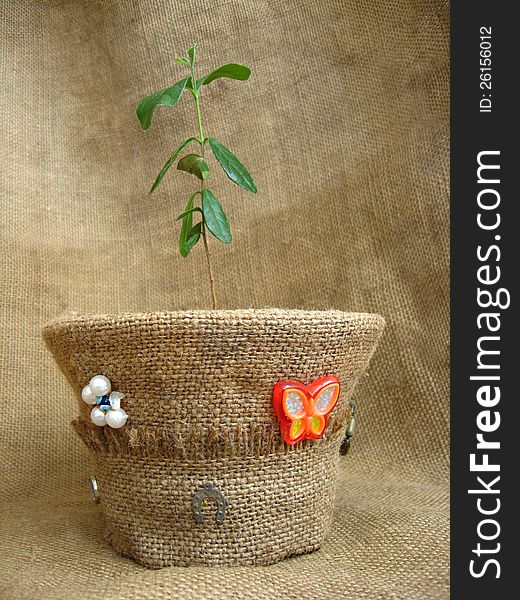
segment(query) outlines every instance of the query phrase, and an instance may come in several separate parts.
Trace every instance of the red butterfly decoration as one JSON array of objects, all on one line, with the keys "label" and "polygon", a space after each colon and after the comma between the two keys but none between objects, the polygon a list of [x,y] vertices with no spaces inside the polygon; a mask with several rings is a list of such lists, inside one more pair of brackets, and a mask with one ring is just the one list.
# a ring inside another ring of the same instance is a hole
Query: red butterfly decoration
[{"label": "red butterfly decoration", "polygon": [[339,379],[334,376],[327,376],[318,379],[306,386],[300,382],[293,380],[277,382],[274,387],[273,396],[274,409],[277,416],[280,421],[281,433],[286,443],[293,445],[304,439],[320,439],[327,425],[328,416],[335,406],[338,400],[340,389]]}]

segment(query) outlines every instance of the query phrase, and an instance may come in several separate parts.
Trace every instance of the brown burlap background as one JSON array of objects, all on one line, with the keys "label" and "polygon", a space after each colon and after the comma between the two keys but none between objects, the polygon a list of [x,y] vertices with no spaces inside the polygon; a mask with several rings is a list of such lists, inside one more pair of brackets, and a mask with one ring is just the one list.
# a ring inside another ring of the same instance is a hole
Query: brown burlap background
[{"label": "brown burlap background", "polygon": [[[232,0],[7,2],[0,2],[0,70],[3,135],[0,147],[2,215],[2,360],[0,598],[344,598],[446,598],[448,581],[448,4],[429,0]],[[216,172],[212,186],[228,210],[235,241],[229,248],[212,242],[220,306],[327,308],[378,312],[387,318],[386,332],[366,379],[357,391],[359,426],[354,447],[345,460],[330,539],[319,552],[266,567],[146,569],[116,555],[102,539],[97,510],[89,503],[87,452],[68,424],[77,411],[70,390],[41,341],[40,326],[62,313],[138,311],[209,307],[201,247],[185,261],[178,256],[176,215],[185,202],[190,177],[173,173],[153,197],[145,195],[152,179],[178,140],[195,130],[193,107],[187,96],[176,109],[161,109],[150,132],[140,132],[133,110],[140,97],[179,77],[171,58],[194,41],[201,45],[203,70],[236,59],[254,68],[250,83],[219,81],[208,86],[204,101],[205,129],[234,150],[254,174],[259,194],[247,195]]]}]

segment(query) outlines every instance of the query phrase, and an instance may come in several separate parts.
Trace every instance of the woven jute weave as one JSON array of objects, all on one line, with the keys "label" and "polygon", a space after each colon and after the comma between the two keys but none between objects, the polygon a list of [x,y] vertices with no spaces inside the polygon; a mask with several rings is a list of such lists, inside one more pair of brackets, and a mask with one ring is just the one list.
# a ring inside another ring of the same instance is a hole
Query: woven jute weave
[{"label": "woven jute weave", "polygon": [[[106,536],[118,551],[149,567],[198,564],[266,564],[320,548],[332,518],[340,444],[350,412],[349,401],[356,384],[366,369],[385,323],[380,316],[333,311],[263,310],[177,312],[67,319],[54,322],[44,329],[44,338],[75,391],[81,412],[73,426],[95,457],[94,473],[100,485],[101,505],[106,515]],[[282,440],[273,410],[272,393],[275,382],[292,378],[306,383],[330,373],[339,377],[343,389],[322,439],[289,446]],[[125,393],[124,407],[129,419],[122,429],[100,428],[89,422],[90,406],[81,401],[81,390],[94,374],[108,375],[114,389]],[[218,526],[209,515],[202,524],[195,523],[191,507],[192,496],[208,481],[224,494],[227,507],[224,523]]]},{"label": "woven jute weave", "polygon": [[[174,599],[341,600],[445,600],[449,593],[449,2],[436,0],[6,0],[0,3],[0,111],[2,126],[0,149],[0,376],[0,599],[5,600],[169,600]],[[177,252],[178,215],[184,209],[191,180],[189,174],[173,171],[150,197],[149,186],[176,145],[197,128],[193,104],[187,96],[174,109],[160,108],[149,131],[141,131],[134,111],[139,98],[177,80],[180,74],[172,59],[197,41],[201,74],[231,61],[252,67],[250,82],[219,80],[204,88],[203,129],[229,147],[251,171],[259,192],[250,196],[229,182],[212,161],[212,188],[229,216],[234,242],[228,246],[209,239],[220,308],[267,308],[337,309],[385,315],[386,329],[366,375],[356,387],[357,430],[349,455],[340,458],[336,501],[329,535],[319,551],[264,566],[149,569],[118,555],[103,539],[105,520],[90,500],[87,480],[93,469],[90,453],[69,425],[74,412],[70,386],[41,340],[41,327],[59,316],[210,308],[204,252],[198,246],[186,260]]]}]

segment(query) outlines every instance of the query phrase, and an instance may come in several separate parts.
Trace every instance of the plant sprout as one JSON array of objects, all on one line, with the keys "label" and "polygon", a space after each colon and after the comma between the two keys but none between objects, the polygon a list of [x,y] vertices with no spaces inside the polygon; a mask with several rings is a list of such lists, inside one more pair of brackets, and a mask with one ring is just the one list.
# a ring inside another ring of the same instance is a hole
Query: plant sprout
[{"label": "plant sprout", "polygon": [[[142,129],[146,130],[150,127],[155,109],[161,106],[175,106],[179,101],[184,91],[188,90],[194,98],[198,129],[197,134],[184,140],[171,155],[157,176],[151,188],[150,194],[158,187],[166,173],[184,149],[191,144],[198,144],[198,153],[189,153],[179,159],[177,169],[192,174],[200,180],[200,187],[189,198],[183,212],[176,218],[182,222],[179,240],[179,249],[182,256],[187,257],[201,237],[204,245],[208,268],[213,307],[217,306],[214,281],[208,245],[207,235],[208,231],[221,242],[229,244],[232,238],[228,220],[220,203],[214,194],[205,184],[210,171],[205,159],[205,149],[208,144],[215,158],[231,181],[248,191],[256,193],[256,187],[250,174],[234,154],[215,138],[205,137],[202,126],[201,97],[203,86],[221,77],[244,81],[249,78],[251,71],[248,67],[238,64],[226,64],[198,79],[196,75],[195,58],[196,44],[187,50],[187,56],[179,57],[174,60],[185,66],[190,74],[171,86],[143,98],[137,108],[137,113]],[[200,218],[199,222],[193,223],[196,218]]]}]

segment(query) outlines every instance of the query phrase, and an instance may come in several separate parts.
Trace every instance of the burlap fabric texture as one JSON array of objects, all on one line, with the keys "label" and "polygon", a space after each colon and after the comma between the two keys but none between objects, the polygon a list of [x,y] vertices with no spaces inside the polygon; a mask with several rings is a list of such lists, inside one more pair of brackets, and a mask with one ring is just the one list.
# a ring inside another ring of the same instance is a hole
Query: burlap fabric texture
[{"label": "burlap fabric texture", "polygon": [[[0,599],[5,600],[153,600],[217,598],[276,600],[386,599],[447,599],[449,572],[449,153],[449,3],[441,0],[6,0],[0,3],[0,112],[3,131],[0,143],[0,340],[3,345],[0,361]],[[227,210],[234,238],[230,246],[210,240],[220,309],[265,308],[335,309],[383,314],[387,326],[369,369],[356,388],[357,430],[350,453],[341,459],[333,520],[328,537],[319,551],[265,566],[148,569],[118,555],[103,539],[104,522],[90,499],[87,480],[92,471],[90,454],[71,428],[71,389],[41,339],[42,326],[61,315],[207,309],[211,306],[202,247],[185,260],[178,255],[176,217],[185,207],[191,176],[174,170],[151,197],[148,188],[177,143],[197,130],[193,104],[187,96],[174,109],[160,108],[149,131],[141,131],[134,110],[140,98],[178,80],[181,70],[172,59],[197,41],[201,74],[228,62],[242,62],[253,69],[248,83],[219,80],[204,88],[203,127],[232,150],[251,171],[259,192],[252,196],[232,185],[211,161],[211,188]]]},{"label": "burlap fabric texture", "polygon": [[[77,395],[81,415],[73,425],[95,458],[93,472],[98,482],[108,541],[123,554],[153,568],[195,564],[266,564],[318,549],[331,525],[340,446],[350,412],[349,399],[375,348],[384,324],[382,317],[333,311],[252,310],[166,313],[69,319],[55,322],[44,329],[45,339]],[[322,439],[289,446],[283,441],[273,409],[272,392],[276,381],[294,379],[307,383],[330,373],[339,377],[343,390]],[[91,406],[81,401],[81,388],[98,372],[109,376],[114,390],[125,391],[124,407],[130,419],[122,429],[100,428],[89,421]],[[203,523],[195,523],[191,505],[192,497],[208,482],[224,495],[227,506],[224,522],[218,525],[208,509]]]}]

